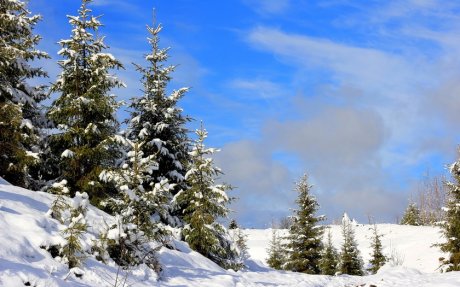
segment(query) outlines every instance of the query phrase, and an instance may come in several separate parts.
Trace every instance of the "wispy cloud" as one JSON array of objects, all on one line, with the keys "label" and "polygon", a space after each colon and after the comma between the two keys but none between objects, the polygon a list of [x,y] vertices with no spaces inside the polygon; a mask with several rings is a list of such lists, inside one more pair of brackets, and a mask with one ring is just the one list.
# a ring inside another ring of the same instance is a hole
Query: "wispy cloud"
[{"label": "wispy cloud", "polygon": [[373,86],[376,90],[386,86],[394,86],[396,83],[401,84],[406,83],[410,80],[414,81],[416,79],[411,65],[407,65],[406,60],[399,55],[387,53],[376,49],[366,48],[345,44],[339,43],[326,39],[316,38],[305,35],[287,33],[277,29],[265,27],[259,27],[250,31],[247,39],[252,46],[259,49],[271,52],[285,60],[285,61],[298,67],[327,69],[334,72],[337,79],[341,79],[345,78],[358,86],[366,85],[366,87]]},{"label": "wispy cloud", "polygon": [[286,91],[282,87],[282,86],[272,81],[264,79],[234,79],[228,84],[231,88],[239,90],[247,98],[251,99],[256,99],[260,98],[265,99],[276,98],[285,95]]},{"label": "wispy cloud", "polygon": [[290,0],[243,0],[244,3],[252,8],[257,12],[264,15],[269,14],[280,14],[285,12],[289,9],[291,5]]}]

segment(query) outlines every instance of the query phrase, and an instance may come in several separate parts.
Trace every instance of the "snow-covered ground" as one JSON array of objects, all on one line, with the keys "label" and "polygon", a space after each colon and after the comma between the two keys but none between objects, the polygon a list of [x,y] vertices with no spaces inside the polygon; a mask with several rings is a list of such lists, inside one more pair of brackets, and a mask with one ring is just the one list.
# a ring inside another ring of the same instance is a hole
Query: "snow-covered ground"
[{"label": "snow-covered ground", "polygon": [[[396,265],[416,269],[425,273],[436,272],[439,266],[438,259],[446,255],[440,252],[438,247],[433,246],[433,244],[442,242],[442,235],[439,228],[423,226],[413,226],[390,224],[377,224],[378,233],[384,235],[381,239],[384,249],[384,253],[389,257],[393,257]],[[249,229],[244,231],[248,236],[248,245],[251,258],[265,263],[267,249],[272,233],[271,229],[262,230],[256,229]],[[365,263],[369,262],[371,252],[370,241],[373,232],[370,225],[357,224],[355,227],[355,235],[361,255]],[[342,242],[341,225],[330,225],[333,244],[339,251]],[[283,235],[287,234],[287,230],[278,230],[278,235]]]},{"label": "snow-covered ground", "polygon": [[[53,198],[52,195],[40,192],[34,192],[9,185],[0,178],[0,286],[10,287],[23,286],[49,287],[56,286],[115,286],[116,281],[120,286],[235,286],[328,286],[332,287],[353,286],[443,286],[460,286],[460,272],[441,274],[435,271],[438,257],[443,255],[435,248],[430,248],[431,244],[439,242],[440,238],[438,230],[434,228],[390,225],[378,225],[379,231],[385,235],[383,242],[388,253],[393,249],[403,260],[402,266],[394,267],[385,267],[376,275],[360,277],[350,276],[318,276],[276,271],[268,268],[263,263],[266,256],[266,250],[271,234],[271,230],[245,230],[248,235],[251,258],[248,262],[249,270],[237,272],[224,270],[197,253],[190,250],[186,244],[179,241],[175,242],[177,250],[171,250],[164,248],[160,251],[160,259],[164,269],[159,280],[156,275],[147,268],[142,266],[131,269],[128,274],[121,272],[116,278],[119,270],[115,264],[104,265],[90,256],[85,261],[80,272],[70,272],[66,266],[55,259],[45,250],[39,247],[59,242],[61,240],[60,231],[65,227],[45,215]],[[112,217],[94,208],[90,208],[88,215],[90,227],[85,237],[85,244],[88,248],[98,229],[102,226],[104,221],[111,222]],[[369,241],[366,237],[370,235],[369,226],[358,226],[355,231],[365,262],[369,256]],[[332,226],[334,243],[339,247],[340,241],[339,226]],[[75,273],[84,273],[78,278]]]}]

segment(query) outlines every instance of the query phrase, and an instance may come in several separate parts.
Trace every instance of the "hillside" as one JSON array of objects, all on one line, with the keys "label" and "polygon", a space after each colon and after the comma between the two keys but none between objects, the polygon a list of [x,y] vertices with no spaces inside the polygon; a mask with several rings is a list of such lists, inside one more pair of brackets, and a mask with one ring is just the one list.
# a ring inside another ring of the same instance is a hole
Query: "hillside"
[{"label": "hillside", "polygon": [[[438,248],[432,245],[436,243],[442,242],[440,229],[436,227],[399,225],[393,224],[377,224],[379,234],[383,234],[382,242],[384,249],[384,253],[389,256],[393,255],[394,258],[401,262],[399,266],[416,269],[424,273],[437,272],[438,265],[438,258],[445,256]],[[267,246],[272,235],[272,229],[261,230],[250,229],[246,231],[248,238],[249,251],[252,258],[261,262],[265,262]],[[369,262],[371,253],[370,240],[372,234],[371,225],[359,224],[355,226],[356,238],[361,254],[365,263]],[[330,225],[333,244],[339,251],[342,241],[341,226],[337,225]],[[279,230],[280,235],[286,234],[288,230]]]},{"label": "hillside", "polygon": [[[59,232],[65,227],[45,215],[53,199],[52,195],[40,192],[34,192],[10,185],[0,179],[0,242],[0,286],[34,286],[38,287],[67,286],[116,286],[154,286],[316,286],[360,286],[365,283],[380,286],[460,286],[460,272],[440,274],[435,271],[437,259],[441,254],[434,248],[430,248],[431,244],[439,240],[438,229],[422,227],[408,227],[392,225],[379,225],[380,231],[385,234],[384,243],[388,251],[389,242],[404,258],[403,266],[386,267],[376,275],[360,277],[348,276],[312,276],[287,272],[274,271],[264,266],[265,250],[271,234],[271,230],[248,230],[251,259],[247,261],[248,270],[239,272],[224,270],[192,250],[184,242],[173,241],[177,251],[164,248],[160,250],[160,258],[163,268],[160,278],[153,272],[144,266],[139,266],[126,272],[120,269],[112,262],[106,265],[99,262],[89,255],[81,269],[76,269],[69,272],[68,268],[50,255],[44,248],[62,240]],[[84,245],[88,250],[97,230],[103,226],[104,222],[110,223],[114,218],[90,206],[88,214],[90,227],[84,238]],[[358,226],[357,237],[365,261],[369,253],[366,241],[369,226]],[[338,227],[333,226],[334,241],[338,246],[340,242]]]}]

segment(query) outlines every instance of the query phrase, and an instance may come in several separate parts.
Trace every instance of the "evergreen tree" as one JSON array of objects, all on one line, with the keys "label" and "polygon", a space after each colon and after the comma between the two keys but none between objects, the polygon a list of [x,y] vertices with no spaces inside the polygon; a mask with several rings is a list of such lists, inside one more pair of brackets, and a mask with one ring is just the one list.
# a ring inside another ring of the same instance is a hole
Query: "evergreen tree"
[{"label": "evergreen tree", "polygon": [[342,221],[342,228],[343,242],[340,255],[340,262],[339,271],[343,274],[356,275],[363,276],[363,262],[355,239],[353,225],[346,213],[344,215]]},{"label": "evergreen tree", "polygon": [[207,137],[207,131],[202,128],[196,131],[197,138],[190,153],[191,159],[191,164],[185,177],[189,188],[180,192],[177,196],[178,203],[182,206],[187,206],[184,210],[184,217],[186,224],[183,230],[183,236],[191,248],[225,268],[240,269],[241,265],[238,261],[238,255],[231,238],[226,229],[216,221],[220,217],[226,217],[229,211],[226,205],[231,201],[226,192],[232,188],[225,184],[215,184],[216,177],[222,173],[220,169],[214,166],[212,154],[218,150],[211,148],[205,148],[204,141]]},{"label": "evergreen tree", "polygon": [[84,251],[83,247],[81,243],[81,237],[87,230],[86,215],[88,203],[88,195],[85,193],[81,193],[77,192],[73,200],[72,201],[73,205],[70,210],[71,214],[70,221],[67,227],[62,232],[66,241],[66,243],[62,246],[61,253],[63,260],[68,264],[69,268],[80,266],[82,258],[84,260]]},{"label": "evergreen tree", "polygon": [[102,203],[109,205],[111,210],[118,214],[123,215],[123,223],[131,223],[137,227],[148,239],[153,240],[163,241],[167,233],[164,227],[159,221],[160,215],[165,214],[167,206],[167,200],[166,196],[174,186],[169,184],[167,179],[157,182],[151,182],[146,188],[144,185],[145,181],[149,179],[153,171],[159,169],[154,155],[145,156],[142,149],[145,142],[134,142],[118,137],[126,147],[124,155],[120,161],[120,167],[112,170],[105,170],[100,175],[100,179],[104,182],[113,182],[119,193],[120,197],[110,198]]},{"label": "evergreen tree", "polygon": [[319,264],[321,272],[321,274],[328,275],[334,275],[337,273],[338,269],[338,253],[335,247],[333,246],[332,241],[332,237],[330,229],[329,229],[327,238],[327,242],[325,246],[321,255],[320,263]]},{"label": "evergreen tree", "polygon": [[115,112],[119,106],[114,95],[108,94],[111,88],[123,86],[123,83],[110,73],[111,69],[123,67],[111,54],[102,52],[108,47],[103,43],[104,38],[95,36],[101,24],[97,17],[91,16],[91,10],[87,7],[91,0],[83,0],[78,16],[68,16],[69,21],[73,28],[71,39],[59,41],[62,48],[58,53],[65,59],[58,62],[62,70],[57,80],[52,86],[52,92],[59,93],[59,97],[52,103],[48,116],[59,131],[50,137],[50,148],[55,162],[59,162],[57,180],[66,179],[71,195],[75,194],[76,191],[87,192],[90,196],[92,202],[97,204],[101,198],[106,197],[107,188],[97,179],[103,169],[112,167],[118,154],[113,138],[118,128]]},{"label": "evergreen tree", "polygon": [[127,268],[143,264],[158,273],[161,271],[161,265],[157,257],[157,251],[162,246],[157,244],[135,225],[130,222],[136,220],[134,212],[132,209],[128,209],[120,214],[115,214],[116,223],[108,228],[108,230],[100,235],[99,239],[93,247],[93,250],[97,252],[99,258],[102,262],[109,256],[120,266]]},{"label": "evergreen tree", "polygon": [[285,262],[285,251],[279,235],[277,229],[276,229],[272,227],[272,236],[269,244],[269,248],[267,250],[268,257],[266,261],[268,265],[269,266],[274,269],[280,270],[282,269]]},{"label": "evergreen tree", "polygon": [[34,27],[42,17],[38,15],[32,15],[27,8],[26,2],[15,0],[0,0],[0,108],[0,176],[12,184],[27,187],[33,187],[33,181],[30,174],[32,168],[38,164],[40,155],[39,141],[42,134],[42,129],[46,123],[40,102],[46,98],[43,87],[39,86],[30,86],[26,80],[47,75],[41,68],[31,67],[30,62],[43,58],[48,58],[47,54],[36,49],[41,37],[33,34]]},{"label": "evergreen tree", "polygon": [[240,229],[242,228],[238,228],[233,230],[234,232],[234,241],[238,249],[239,259],[239,263],[240,261],[242,265],[244,265],[244,261],[248,259],[249,257],[247,242],[247,235]]},{"label": "evergreen tree", "polygon": [[125,267],[145,264],[157,272],[162,269],[157,258],[157,250],[162,244],[152,248],[152,242],[159,242],[164,243],[170,234],[159,220],[161,215],[166,213],[167,196],[174,186],[169,184],[167,179],[163,179],[159,182],[152,182],[144,188],[144,183],[151,178],[151,174],[159,168],[154,155],[145,156],[142,149],[145,142],[135,142],[119,137],[120,143],[127,147],[120,162],[120,167],[112,170],[105,170],[100,175],[101,180],[105,182],[109,181],[113,182],[119,192],[120,197],[108,199],[102,203],[109,205],[111,210],[116,213],[117,223],[107,229],[107,233],[103,233],[93,248],[98,254],[101,260],[105,260],[105,249],[109,256],[118,264]]},{"label": "evergreen tree", "polygon": [[306,173],[296,185],[296,191],[299,193],[296,202],[300,208],[294,211],[293,221],[289,230],[288,241],[286,245],[288,252],[288,257],[284,269],[298,272],[302,272],[310,274],[320,274],[319,263],[323,246],[321,239],[323,234],[323,227],[318,225],[320,221],[324,220],[324,216],[316,217],[315,214],[318,208],[318,204],[314,196],[310,195],[310,191],[312,186],[308,184],[308,178]]},{"label": "evergreen tree", "polygon": [[49,191],[50,192],[56,195],[54,200],[51,205],[50,209],[47,214],[48,215],[57,220],[63,224],[71,217],[70,210],[71,206],[68,200],[68,195],[69,191],[67,187],[67,180],[62,180],[61,182],[57,182],[53,183]]},{"label": "evergreen tree", "polygon": [[238,229],[239,227],[235,219],[232,219],[230,222],[228,229]]},{"label": "evergreen tree", "polygon": [[446,218],[442,226],[443,232],[446,242],[439,245],[442,251],[448,253],[448,258],[441,258],[440,261],[444,271],[460,271],[460,159],[450,166],[450,171],[453,181],[447,182],[448,194],[448,198],[446,206],[444,209]]},{"label": "evergreen tree", "polygon": [[[159,165],[145,181],[144,186],[167,179],[174,186],[168,199],[173,200],[173,195],[187,188],[184,179],[186,171],[186,166],[189,160],[188,147],[189,142],[185,125],[190,119],[182,114],[182,109],[177,106],[178,102],[187,92],[189,88],[182,88],[174,91],[168,95],[166,90],[171,78],[170,74],[174,71],[175,67],[166,64],[168,57],[168,49],[162,49],[159,45],[159,34],[163,27],[159,25],[153,28],[147,27],[150,36],[148,40],[152,50],[145,58],[148,63],[147,68],[136,64],[136,68],[142,75],[143,95],[137,98],[133,98],[130,106],[131,110],[131,118],[128,123],[127,137],[132,140],[141,140],[147,143],[142,146],[142,151],[146,156],[155,155]],[[182,224],[175,216],[162,219],[173,226]],[[170,210],[170,214],[174,214],[182,217],[182,207],[178,207],[177,211]]]},{"label": "evergreen tree", "polygon": [[376,224],[374,224],[373,229],[373,235],[371,243],[371,247],[373,251],[372,251],[370,263],[371,265],[368,271],[374,274],[387,262],[387,258],[383,255],[383,249],[381,241],[381,237],[384,235],[379,234],[377,228]]},{"label": "evergreen tree", "polygon": [[401,220],[401,224],[404,225],[412,225],[417,226],[421,225],[421,222],[420,211],[416,205],[415,203],[410,203],[407,208]]}]

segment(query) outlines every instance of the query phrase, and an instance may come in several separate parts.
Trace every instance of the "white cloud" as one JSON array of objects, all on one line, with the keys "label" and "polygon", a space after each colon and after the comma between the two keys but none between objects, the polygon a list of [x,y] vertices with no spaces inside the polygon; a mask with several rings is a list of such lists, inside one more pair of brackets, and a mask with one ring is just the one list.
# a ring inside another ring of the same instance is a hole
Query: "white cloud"
[{"label": "white cloud", "polygon": [[258,49],[268,51],[283,59],[288,63],[301,68],[306,68],[327,69],[333,72],[336,79],[343,81],[345,78],[347,82],[360,87],[371,88],[377,91],[383,88],[390,88],[396,85],[399,87],[408,85],[405,83],[417,81],[412,66],[408,64],[404,58],[396,54],[390,54],[376,49],[359,47],[335,42],[326,39],[316,38],[304,35],[290,34],[277,29],[263,27],[259,27],[250,31],[247,39],[252,46]]}]

